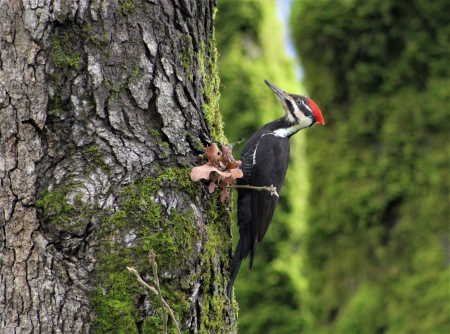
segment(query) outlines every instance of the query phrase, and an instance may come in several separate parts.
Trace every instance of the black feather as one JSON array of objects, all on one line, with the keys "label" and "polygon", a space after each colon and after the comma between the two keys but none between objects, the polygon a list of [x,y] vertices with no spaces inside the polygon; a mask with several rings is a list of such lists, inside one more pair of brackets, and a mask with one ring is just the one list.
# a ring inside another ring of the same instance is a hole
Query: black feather
[{"label": "black feather", "polygon": [[[315,122],[316,116],[308,104],[310,100],[303,96],[286,93],[265,79],[266,84],[271,88],[282,105],[285,112],[285,116],[266,125],[254,134],[246,144],[241,155],[241,164],[240,168],[243,172],[243,178],[238,179],[238,185],[248,185],[256,187],[266,187],[275,186],[279,195],[286,174],[290,150],[289,137],[304,128],[312,126]],[[257,244],[262,241],[269,227],[278,203],[278,197],[273,195],[269,192],[240,188],[238,192],[238,222],[240,237],[231,265],[230,274],[230,281],[227,287],[227,296],[231,299],[233,285],[243,259],[250,253],[249,270],[252,266]],[[317,113],[321,116],[320,111],[316,105]]]},{"label": "black feather", "polygon": [[[252,136],[245,146],[241,154],[242,163],[240,168],[245,176],[237,181],[239,185],[263,186],[275,186],[279,195],[287,169],[290,148],[289,139],[274,135],[273,131],[290,125],[282,118],[266,125]],[[251,253],[249,268],[252,267],[257,242],[261,242],[270,224],[278,202],[278,196],[272,196],[269,192],[244,189],[238,189],[238,210],[237,214],[240,237],[231,265],[229,283],[227,287],[227,296],[231,299],[233,285],[243,259]]]}]

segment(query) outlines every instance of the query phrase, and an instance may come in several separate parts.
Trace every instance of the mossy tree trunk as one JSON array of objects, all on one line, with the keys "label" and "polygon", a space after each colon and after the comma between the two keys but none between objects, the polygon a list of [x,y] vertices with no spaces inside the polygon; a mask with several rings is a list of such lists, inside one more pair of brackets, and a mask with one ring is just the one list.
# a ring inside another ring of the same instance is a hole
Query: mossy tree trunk
[{"label": "mossy tree trunk", "polygon": [[[235,327],[235,308],[224,296],[230,250],[230,219],[228,205],[220,203],[218,195],[210,196],[202,185],[192,184],[188,172],[209,140],[224,140],[218,109],[217,56],[213,33],[214,1],[163,0],[75,1],[0,1],[0,209],[0,326],[3,332],[42,333],[132,332],[161,333],[162,321],[159,299],[137,283],[125,266],[133,266],[149,284],[153,285],[148,253],[153,248],[159,267],[162,294],[174,311],[183,332],[233,332]],[[169,318],[169,329],[175,326]]]}]

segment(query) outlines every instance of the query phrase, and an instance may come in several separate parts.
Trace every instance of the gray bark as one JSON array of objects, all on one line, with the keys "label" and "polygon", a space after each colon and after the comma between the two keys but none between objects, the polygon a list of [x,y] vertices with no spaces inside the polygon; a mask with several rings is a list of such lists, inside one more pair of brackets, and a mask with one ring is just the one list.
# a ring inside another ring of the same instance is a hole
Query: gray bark
[{"label": "gray bark", "polygon": [[[0,333],[71,333],[104,332],[93,297],[97,290],[107,294],[114,289],[105,285],[99,264],[105,240],[114,244],[112,251],[138,245],[135,229],[105,228],[113,214],[120,211],[126,199],[120,193],[136,179],[149,175],[157,176],[161,170],[197,163],[199,149],[209,141],[209,126],[205,121],[205,80],[200,57],[210,58],[208,47],[212,38],[215,1],[164,0],[92,1],[1,0],[0,5],[0,286]],[[213,283],[203,286],[205,260],[200,261],[208,240],[208,229],[217,223],[208,218],[210,196],[200,187],[196,196],[187,197],[174,180],[165,180],[164,186],[150,197],[162,208],[162,220],[174,213],[194,212],[192,223],[199,235],[189,262],[161,268],[163,283],[186,296],[189,306],[177,316],[183,331],[231,332],[235,329],[234,306],[225,300],[223,290],[228,267],[229,246],[216,249],[217,255],[208,261]],[[136,331],[141,332],[146,318],[161,315],[148,291],[139,290],[130,297],[137,313],[134,318]],[[210,314],[204,300],[213,297],[223,302],[223,314]],[[229,224],[214,226],[229,244]],[[152,274],[143,272],[144,279],[150,280]],[[183,279],[189,279],[188,284],[181,284]],[[207,328],[215,321],[215,328]],[[161,224],[155,230],[165,229]]]}]

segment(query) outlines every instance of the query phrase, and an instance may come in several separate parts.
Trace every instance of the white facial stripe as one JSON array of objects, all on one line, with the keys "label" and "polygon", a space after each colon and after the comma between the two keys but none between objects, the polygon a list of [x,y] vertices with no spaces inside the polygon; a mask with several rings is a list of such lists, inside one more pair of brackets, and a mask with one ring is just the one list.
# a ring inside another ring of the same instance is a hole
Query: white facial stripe
[{"label": "white facial stripe", "polygon": [[[299,120],[300,120],[305,117],[304,113],[299,109],[299,107],[295,101],[291,96],[288,96],[292,106],[292,109],[288,110],[290,111],[288,116],[290,121],[292,122],[296,122]],[[291,110],[293,110],[293,114],[292,116]]]},{"label": "white facial stripe", "polygon": [[309,104],[303,103],[304,106],[312,113],[313,113],[312,110],[308,105]]},{"label": "white facial stripe", "polygon": [[297,118],[297,119],[301,120],[301,119],[305,118],[305,116],[303,112],[301,111],[300,110],[297,105],[296,103],[295,105],[295,111],[294,111]]},{"label": "white facial stripe", "polygon": [[[286,110],[286,114],[288,118],[289,122],[293,123],[297,120],[296,119],[292,113],[291,112],[289,108]],[[289,102],[287,103],[290,103],[294,108],[294,114],[296,113],[296,109],[295,111],[296,106],[295,103]]]},{"label": "white facial stripe", "polygon": [[[293,98],[289,95],[286,95],[287,99],[285,98],[279,97],[277,96],[280,101],[282,105],[289,122],[293,123],[297,123],[300,119],[300,123],[303,118],[307,118],[303,112],[299,109],[299,107]],[[302,102],[305,107],[312,113],[312,111],[310,107],[304,102]]]}]

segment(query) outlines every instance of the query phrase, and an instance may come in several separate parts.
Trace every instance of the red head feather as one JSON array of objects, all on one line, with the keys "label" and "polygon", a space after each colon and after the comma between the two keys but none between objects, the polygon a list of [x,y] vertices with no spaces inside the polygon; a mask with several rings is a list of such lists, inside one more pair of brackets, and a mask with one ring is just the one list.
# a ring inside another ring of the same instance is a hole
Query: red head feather
[{"label": "red head feather", "polygon": [[316,123],[321,123],[322,125],[325,124],[324,118],[323,117],[321,111],[314,101],[312,99],[308,99],[308,101],[312,109],[312,110],[316,117]]}]

